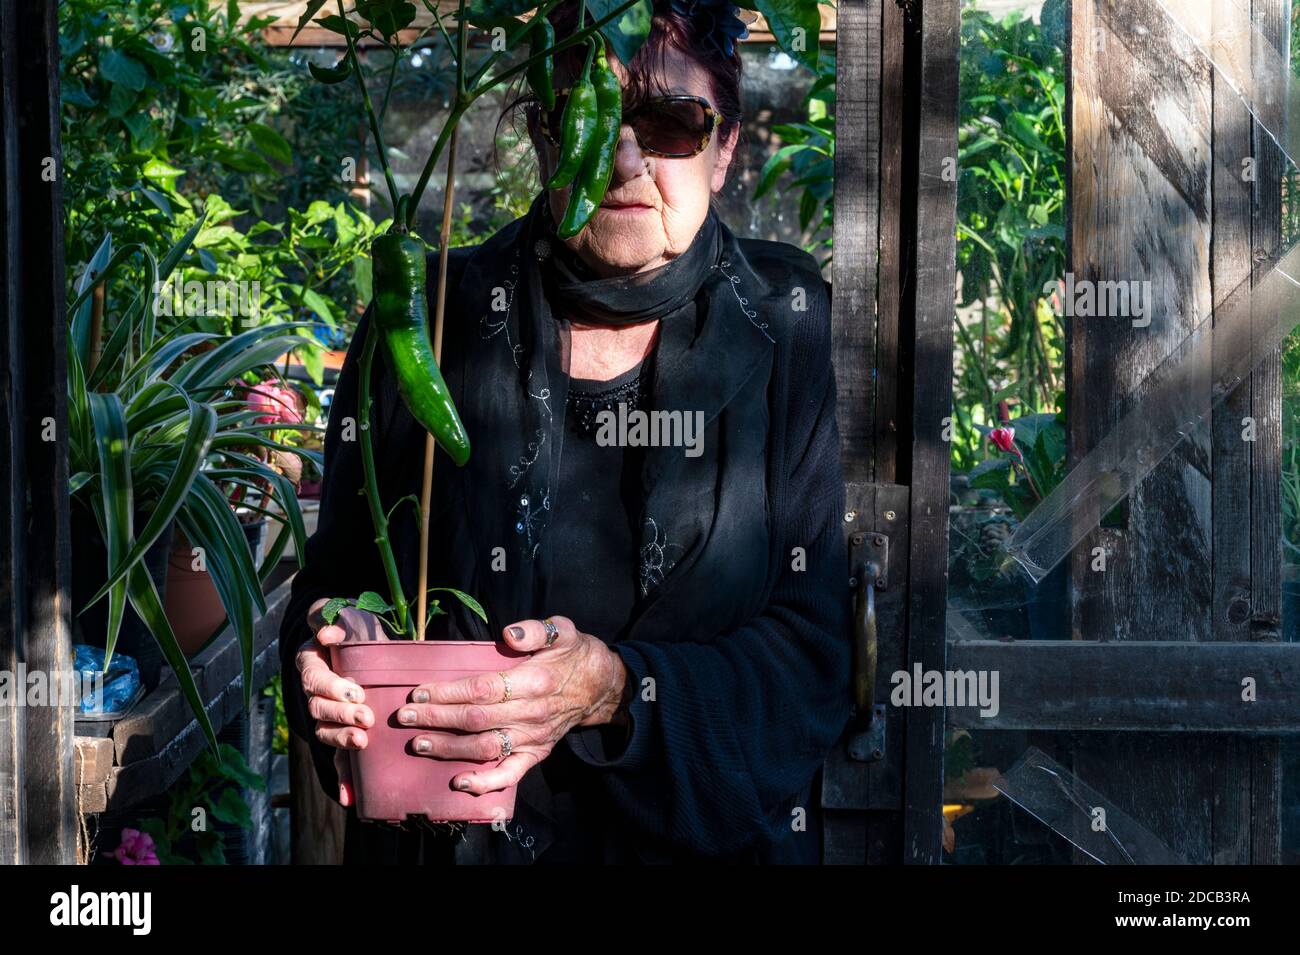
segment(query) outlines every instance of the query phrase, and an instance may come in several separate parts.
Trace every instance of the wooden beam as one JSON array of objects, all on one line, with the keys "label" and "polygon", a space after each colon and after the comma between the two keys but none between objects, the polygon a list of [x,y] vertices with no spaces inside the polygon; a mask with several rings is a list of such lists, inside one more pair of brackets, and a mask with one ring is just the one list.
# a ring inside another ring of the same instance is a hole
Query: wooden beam
[{"label": "wooden beam", "polygon": [[[1074,282],[1147,282],[1150,324],[1135,324],[1130,316],[1074,317],[1066,325],[1072,372],[1068,383],[1069,457],[1075,464],[1132,409],[1142,407],[1144,379],[1211,310],[1213,88],[1211,66],[1157,4],[1107,0],[1073,0],[1071,11],[1070,261]],[[1110,526],[1092,528],[1073,553],[1073,636],[1080,641],[1143,642],[1162,634],[1191,643],[1211,640],[1213,596],[1212,450],[1209,426],[1197,429],[1135,488]],[[1068,761],[1075,774],[1122,798],[1122,808],[1193,864],[1212,860],[1214,776],[1207,768],[1206,740],[1190,734],[1157,737],[1099,732],[1076,736]],[[1069,682],[1063,682],[1061,706],[1075,699]],[[1112,729],[1138,718],[1113,714]],[[1105,552],[1105,571],[1094,569],[1097,553]]]},{"label": "wooden beam", "polygon": [[[19,208],[21,197],[18,177],[16,0],[0,0],[0,199],[3,203],[0,248],[0,324],[4,334],[0,351],[3,367],[0,383],[0,487],[0,529],[4,534],[0,546],[0,670],[14,674],[22,657],[21,635],[26,627],[24,542],[26,521],[24,406],[21,312],[17,298],[22,272]],[[23,834],[23,708],[0,705],[0,864],[14,865],[24,861],[25,841]]]},{"label": "wooden beam", "polygon": [[834,163],[835,198],[834,203],[832,329],[841,455],[846,482],[870,482],[873,478],[873,422],[878,244],[879,240],[880,32],[881,0],[842,0],[839,7],[840,29],[836,45],[836,120],[837,138]]},{"label": "wooden beam", "polygon": [[[978,707],[953,707],[947,711],[952,724],[970,729],[999,730],[1198,732],[1277,734],[1300,731],[1300,646],[1268,642],[1247,643],[1163,641],[1129,642],[1072,641],[995,641],[955,640],[948,643],[948,670],[998,675],[998,713],[988,716],[979,715]],[[1243,700],[1246,680],[1253,681],[1254,700]]]},{"label": "wooden beam", "polygon": [[884,483],[896,482],[900,423],[900,377],[890,372],[900,367],[901,294],[908,278],[904,271],[904,246],[908,243],[903,234],[904,171],[903,166],[904,114],[910,95],[904,70],[905,34],[904,14],[898,3],[884,0],[881,13],[881,72],[880,115],[878,283],[876,310],[877,330],[875,373],[875,401],[873,411],[874,480]]},{"label": "wooden beam", "polygon": [[[0,418],[2,422],[3,551],[0,560],[0,667],[13,672],[18,662],[56,682],[72,672],[69,594],[69,550],[64,285],[57,19],[55,3],[20,4],[14,0],[0,0],[0,150],[3,154],[3,232],[0,241],[0,353]],[[57,864],[77,861],[77,831],[72,703],[60,700],[60,705],[1,707],[0,720],[0,862]]]},{"label": "wooden beam", "polygon": [[[907,667],[945,669],[945,616],[950,447],[943,434],[951,411],[955,269],[956,168],[959,83],[960,0],[922,0],[915,35],[919,109],[916,144],[915,283],[903,301],[913,303],[910,349],[910,442],[907,477],[899,480],[911,486]],[[904,794],[904,863],[938,864],[941,860],[943,827],[942,808],[944,715],[942,708],[913,708],[905,715]]]}]

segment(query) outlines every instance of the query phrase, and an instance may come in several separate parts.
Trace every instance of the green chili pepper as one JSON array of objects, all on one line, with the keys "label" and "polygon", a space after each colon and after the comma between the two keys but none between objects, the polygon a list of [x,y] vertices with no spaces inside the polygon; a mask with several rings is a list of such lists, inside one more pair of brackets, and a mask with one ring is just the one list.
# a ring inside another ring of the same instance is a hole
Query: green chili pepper
[{"label": "green chili pepper", "polygon": [[[391,231],[373,241],[372,250],[374,293],[374,319],[383,339],[402,399],[413,416],[435,439],[457,466],[464,466],[470,455],[469,440],[437,363],[429,340],[425,246],[414,234]],[[404,222],[408,197],[402,197],[395,222]]]},{"label": "green chili pepper", "polygon": [[602,45],[596,57],[593,84],[597,95],[598,117],[594,137],[585,157],[576,184],[571,190],[565,213],[557,230],[558,237],[570,239],[584,228],[604,198],[612,173],[622,126],[622,91],[617,77],[609,66]]},{"label": "green chili pepper", "polygon": [[342,82],[350,76],[352,71],[350,62],[345,58],[333,67],[322,67],[310,62],[308,64],[309,71],[316,80],[322,83],[332,85]]},{"label": "green chili pepper", "polygon": [[591,80],[591,68],[594,46],[588,52],[580,78],[570,91],[562,118],[560,157],[556,171],[546,183],[546,189],[559,189],[570,184],[580,170],[586,153],[594,137],[598,110],[596,91]]},{"label": "green chili pepper", "polygon": [[[528,82],[544,110],[552,110],[555,105],[555,95],[553,81],[554,62],[552,56],[547,56],[534,62],[527,71]],[[554,28],[546,16],[540,15],[535,18],[535,24],[530,32],[530,57],[535,56],[555,45],[556,37]]]}]

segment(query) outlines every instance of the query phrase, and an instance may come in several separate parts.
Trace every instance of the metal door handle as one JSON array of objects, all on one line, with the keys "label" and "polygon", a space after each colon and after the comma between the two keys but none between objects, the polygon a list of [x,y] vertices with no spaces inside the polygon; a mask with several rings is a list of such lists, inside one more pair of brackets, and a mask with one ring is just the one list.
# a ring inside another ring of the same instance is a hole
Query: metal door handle
[{"label": "metal door handle", "polygon": [[873,712],[876,680],[878,645],[877,621],[875,602],[875,582],[880,573],[879,567],[872,561],[861,568],[858,576],[854,620],[854,682],[853,689],[854,701],[860,719],[870,720]]}]

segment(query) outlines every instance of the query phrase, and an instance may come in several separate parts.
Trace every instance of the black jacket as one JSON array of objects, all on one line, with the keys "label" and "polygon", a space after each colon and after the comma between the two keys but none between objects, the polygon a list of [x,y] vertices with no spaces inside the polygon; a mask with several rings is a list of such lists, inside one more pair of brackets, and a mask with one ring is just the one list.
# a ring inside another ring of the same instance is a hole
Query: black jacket
[{"label": "black jacket", "polygon": [[[767,524],[773,545],[757,615],[728,632],[669,642],[638,640],[614,644],[637,687],[659,687],[657,694],[637,693],[631,706],[631,731],[606,752],[607,734],[591,729],[575,730],[520,786],[520,802],[528,803],[531,777],[542,771],[561,796],[546,804],[548,834],[541,846],[521,827],[503,854],[482,825],[452,839],[419,831],[399,832],[349,821],[349,856],[377,861],[645,861],[713,860],[817,863],[822,849],[815,783],[818,769],[849,717],[849,586],[842,527],[844,504],[831,351],[829,288],[818,276],[806,310],[774,345],[767,388],[766,512],[753,515]],[[314,599],[386,590],[361,485],[360,445],[339,440],[344,418],[355,414],[359,355],[369,321],[363,317],[336,388],[326,440],[325,481],[318,529],[307,544],[304,569],[296,576],[281,636],[285,705],[292,730],[311,744],[321,784],[332,797],[337,791],[331,749],[316,741],[294,663],[295,652],[310,637],[305,614]],[[419,490],[424,434],[402,405],[380,350],[375,367],[375,446],[382,496],[387,505]],[[452,544],[439,535],[439,517],[454,492],[445,467],[436,473],[430,583],[456,579]],[[454,363],[459,336],[474,332],[457,308],[456,280],[477,247],[452,251],[444,364],[455,393]],[[415,520],[394,519],[390,532],[408,593],[413,593],[418,539]],[[816,269],[807,253],[775,243],[739,240],[758,257],[775,254],[797,257],[801,268]],[[460,614],[452,627],[475,639],[491,638]],[[437,270],[437,256],[430,258],[431,297]]]}]

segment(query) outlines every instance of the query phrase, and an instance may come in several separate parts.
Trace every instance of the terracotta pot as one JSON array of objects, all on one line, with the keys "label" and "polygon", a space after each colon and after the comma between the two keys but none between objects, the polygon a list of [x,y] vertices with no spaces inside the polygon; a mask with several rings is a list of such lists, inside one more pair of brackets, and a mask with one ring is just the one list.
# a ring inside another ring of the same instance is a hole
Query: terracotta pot
[{"label": "terracotta pot", "polygon": [[512,668],[527,658],[501,643],[469,641],[350,641],[331,647],[332,669],[362,686],[377,723],[367,731],[367,747],[351,753],[353,783],[359,819],[398,822],[413,814],[437,822],[489,823],[513,818],[516,787],[479,796],[451,789],[451,781],[457,774],[493,765],[468,761],[439,760],[413,754],[413,739],[427,731],[398,724],[396,712],[409,702],[409,693],[420,684],[453,680],[484,672],[497,672]]},{"label": "terracotta pot", "polygon": [[225,621],[226,615],[211,577],[206,570],[196,571],[192,569],[193,558],[191,545],[183,534],[179,534],[168,560],[165,612],[183,652],[189,657],[197,653]]},{"label": "terracotta pot", "polygon": [[[225,627],[226,614],[208,570],[196,571],[192,569],[193,559],[192,546],[182,532],[178,531],[168,561],[164,609],[182,650],[188,657],[196,654]],[[241,525],[255,556],[265,525],[265,521]]]}]

